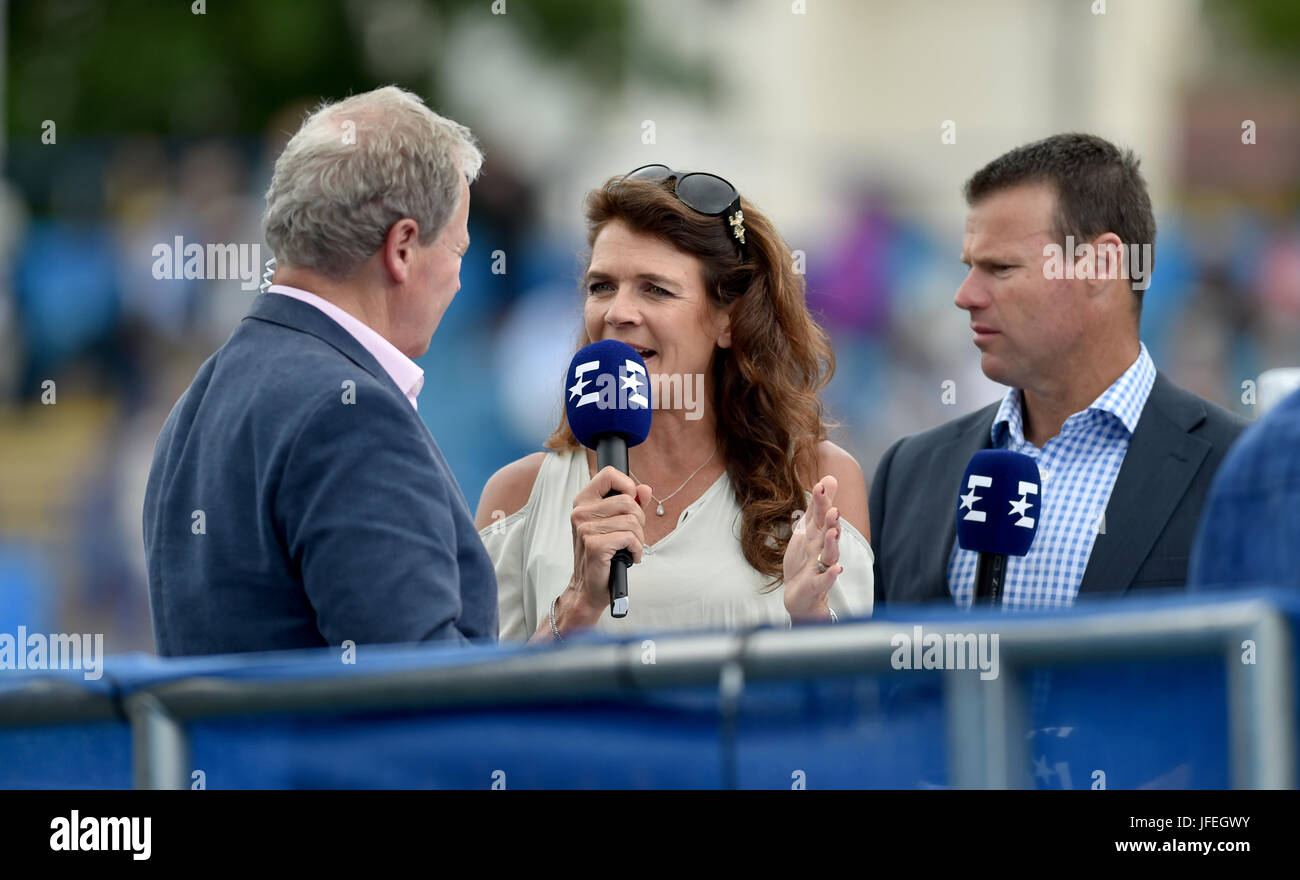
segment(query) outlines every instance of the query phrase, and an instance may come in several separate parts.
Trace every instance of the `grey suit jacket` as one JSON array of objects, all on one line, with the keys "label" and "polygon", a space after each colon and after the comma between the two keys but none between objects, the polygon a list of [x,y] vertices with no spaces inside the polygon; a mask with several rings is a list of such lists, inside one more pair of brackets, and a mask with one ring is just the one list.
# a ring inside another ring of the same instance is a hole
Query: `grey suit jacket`
[{"label": "grey suit jacket", "polygon": [[[1174,385],[1163,373],[1158,373],[1118,474],[1105,515],[1105,531],[1096,538],[1080,588],[1080,598],[1103,595],[1120,596],[1130,590],[1184,586],[1197,522],[1213,477],[1228,448],[1247,424],[1243,419]],[[897,442],[881,457],[870,492],[870,521],[875,563],[875,602],[878,607],[885,603],[952,602],[946,572],[955,536],[955,518],[960,480],[972,455],[991,446],[991,424],[1000,405],[996,403],[974,413]]]},{"label": "grey suit jacket", "polygon": [[202,367],[167,419],[157,443],[144,504],[144,539],[155,638],[160,655],[182,655],[291,649],[330,645],[422,641],[495,641],[497,630],[496,582],[492,566],[454,476],[421,418],[377,360],[341,326],[312,305],[278,294],[262,294],[230,338]]}]

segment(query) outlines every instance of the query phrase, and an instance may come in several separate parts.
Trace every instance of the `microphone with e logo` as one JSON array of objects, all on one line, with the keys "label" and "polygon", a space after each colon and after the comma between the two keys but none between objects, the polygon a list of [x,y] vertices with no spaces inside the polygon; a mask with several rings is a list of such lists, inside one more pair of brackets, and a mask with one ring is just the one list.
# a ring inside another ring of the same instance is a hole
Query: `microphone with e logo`
[{"label": "microphone with e logo", "polygon": [[[651,394],[644,361],[631,346],[616,340],[603,340],[585,346],[574,355],[565,378],[566,412],[569,426],[578,442],[596,451],[598,471],[610,465],[625,474],[629,473],[628,448],[644,441],[650,430],[652,421]],[[622,618],[628,613],[627,569],[633,562],[628,549],[621,549],[612,557],[610,573],[611,617]]]},{"label": "microphone with e logo", "polygon": [[963,477],[957,512],[956,532],[959,547],[978,553],[973,605],[1001,606],[1008,556],[1024,556],[1030,551],[1042,507],[1041,481],[1035,459],[1025,454],[1004,450],[982,450],[972,457]]}]

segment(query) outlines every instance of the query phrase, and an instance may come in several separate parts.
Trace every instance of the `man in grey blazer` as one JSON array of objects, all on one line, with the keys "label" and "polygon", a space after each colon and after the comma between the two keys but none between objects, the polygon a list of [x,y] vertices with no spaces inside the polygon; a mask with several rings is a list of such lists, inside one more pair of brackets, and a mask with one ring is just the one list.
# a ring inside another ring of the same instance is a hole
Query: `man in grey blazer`
[{"label": "man in grey blazer", "polygon": [[1121,596],[1130,591],[1183,586],[1198,518],[1216,469],[1246,423],[1219,407],[1179,388],[1157,371],[1139,337],[1141,301],[1154,261],[1155,224],[1147,191],[1133,154],[1089,134],[1063,134],[1011,150],[976,173],[965,186],[968,214],[961,257],[970,270],[954,300],[967,313],[985,376],[1009,387],[1003,401],[892,445],[878,464],[869,499],[877,608],[883,603],[949,602],[970,606],[977,555],[954,545],[960,479],[971,456],[982,448],[1010,449],[1036,458],[1042,478],[1041,511],[1030,555],[1009,560],[1003,608],[1070,607],[1080,596]]},{"label": "man in grey blazer", "polygon": [[456,480],[416,410],[424,373],[411,359],[422,355],[459,285],[460,260],[468,247],[469,185],[483,160],[468,129],[429,110],[415,95],[389,86],[323,107],[307,119],[279,157],[267,195],[264,231],[277,259],[274,281],[222,347],[206,361],[169,416],[157,442],[144,505],[144,536],[154,633],[160,655],[184,655],[427,640],[461,643],[496,640],[496,586],[493,570]]}]

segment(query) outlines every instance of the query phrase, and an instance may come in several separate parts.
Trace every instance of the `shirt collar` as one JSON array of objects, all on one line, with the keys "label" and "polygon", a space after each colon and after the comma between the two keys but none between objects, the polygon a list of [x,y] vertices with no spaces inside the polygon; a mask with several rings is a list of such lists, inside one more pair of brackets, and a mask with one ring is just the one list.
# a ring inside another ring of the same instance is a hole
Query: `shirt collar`
[{"label": "shirt collar", "polygon": [[275,284],[269,287],[268,292],[288,296],[314,306],[331,318],[357,340],[376,360],[412,404],[418,409],[417,399],[424,382],[424,371],[378,332],[334,303],[308,291],[286,285]]},{"label": "shirt collar", "polygon": [[[1084,410],[1108,413],[1121,423],[1131,437],[1135,430],[1154,382],[1156,373],[1154,364],[1144,343],[1140,343],[1140,352],[1134,363]],[[991,437],[994,448],[1006,448],[1005,442],[1009,436],[1016,446],[1024,443],[1022,400],[1021,389],[1009,388],[1002,400],[991,427]]]}]

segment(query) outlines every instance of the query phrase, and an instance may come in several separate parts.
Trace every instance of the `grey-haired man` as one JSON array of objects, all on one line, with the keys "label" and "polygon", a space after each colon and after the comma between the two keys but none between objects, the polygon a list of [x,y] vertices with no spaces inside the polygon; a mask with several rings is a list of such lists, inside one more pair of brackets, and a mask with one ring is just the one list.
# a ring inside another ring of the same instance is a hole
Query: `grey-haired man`
[{"label": "grey-haired man", "polygon": [[416,409],[424,373],[411,359],[422,355],[459,286],[460,261],[468,247],[469,183],[476,177],[483,159],[468,129],[434,113],[409,92],[389,86],[324,106],[309,117],[279,157],[267,196],[264,231],[278,261],[273,283],[222,347],[207,360],[171,413],[159,437],[145,495],[144,535],[155,637],[160,655],[186,655],[385,642],[494,640],[497,632],[495,576],[456,481]]}]

